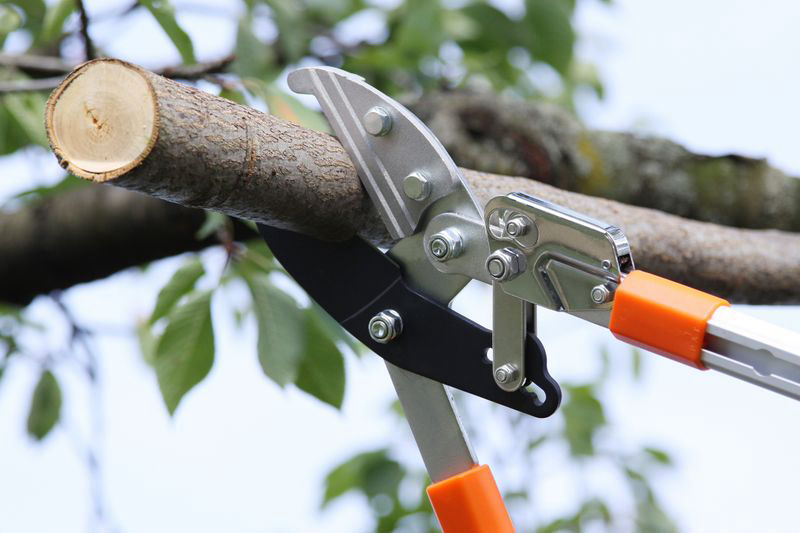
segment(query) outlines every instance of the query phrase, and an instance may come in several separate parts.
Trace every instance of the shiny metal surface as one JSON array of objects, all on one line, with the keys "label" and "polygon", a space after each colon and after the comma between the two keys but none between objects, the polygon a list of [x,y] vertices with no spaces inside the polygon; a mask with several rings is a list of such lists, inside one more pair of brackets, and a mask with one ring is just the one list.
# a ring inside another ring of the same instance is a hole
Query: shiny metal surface
[{"label": "shiny metal surface", "polygon": [[492,365],[495,381],[500,388],[506,391],[515,391],[524,383],[525,375],[525,345],[530,319],[529,314],[531,305],[513,296],[507,294],[502,288],[500,282],[493,282]]},{"label": "shiny metal surface", "polygon": [[[436,482],[472,468],[478,461],[458,416],[449,390],[442,384],[398,368],[387,361],[386,365],[426,468],[431,480]],[[463,276],[443,275],[433,268],[424,254],[422,235],[403,240],[391,250],[390,256],[403,267],[406,281],[442,303],[450,302],[469,280]]]},{"label": "shiny metal surface", "polygon": [[441,481],[471,468],[478,464],[478,460],[466,436],[461,422],[452,402],[452,396],[445,386],[429,379],[403,370],[387,362],[387,368],[429,476],[433,482]]},{"label": "shiny metal surface", "polygon": [[370,337],[377,342],[385,344],[393,340],[402,333],[402,319],[399,313],[391,309],[387,309],[377,314],[369,321],[368,325]]},{"label": "shiny metal surface", "polygon": [[392,118],[388,110],[379,106],[375,106],[366,112],[362,120],[366,131],[373,136],[381,136],[387,134],[391,129],[393,122]]},{"label": "shiny metal surface", "polygon": [[440,261],[446,261],[460,256],[463,250],[463,240],[458,229],[454,227],[449,227],[433,235],[428,244],[428,249],[435,260]]},{"label": "shiny metal surface", "polygon": [[[288,75],[288,86],[295,92],[314,95],[337,136],[349,154],[365,187],[393,238],[398,239],[413,235],[420,226],[425,211],[438,200],[459,190],[472,205],[476,217],[481,218],[481,214],[457,167],[436,137],[421,121],[403,106],[364,82],[363,78],[333,67],[309,67],[295,70]],[[375,136],[368,132],[363,122],[365,116],[375,107],[383,109],[391,118],[391,128],[382,135]],[[415,179],[411,191],[415,200],[409,201],[404,188],[404,179],[415,173],[423,178],[427,185]]]},{"label": "shiny metal surface", "polygon": [[[492,199],[485,208],[485,223],[492,253],[511,247],[520,250],[527,259],[527,269],[523,275],[504,281],[501,286],[507,293],[535,304],[555,310],[566,311],[596,323],[607,324],[614,292],[623,275],[634,268],[627,239],[619,228],[590,218],[570,210],[521,193],[514,193]],[[516,232],[514,223],[509,233],[509,224],[523,217],[532,221],[527,232]],[[599,285],[609,292],[600,302],[592,293]]]},{"label": "shiny metal surface", "polygon": [[511,247],[506,247],[493,251],[487,258],[485,264],[487,273],[492,277],[494,282],[510,281],[526,271],[527,265],[527,261],[525,255],[518,249]]},{"label": "shiny metal surface", "polygon": [[[459,212],[443,212],[432,217],[426,224],[423,239],[425,253],[438,271],[444,274],[460,274],[489,283],[491,279],[486,273],[484,263],[489,252],[489,246],[482,218],[471,213],[472,209],[462,202],[462,206],[457,208]],[[434,238],[438,235],[453,230],[458,232],[461,242],[461,250],[457,255],[450,257],[445,261],[440,261],[432,252],[431,245]]]},{"label": "shiny metal surface", "polygon": [[701,360],[708,367],[780,394],[800,400],[800,333],[782,328],[739,312],[729,307],[725,306],[717,309],[712,316],[707,325],[705,342]]},{"label": "shiny metal surface", "polygon": [[404,178],[402,183],[404,194],[410,199],[419,202],[421,202],[425,200],[430,196],[432,187],[431,183],[423,171],[415,171]]}]

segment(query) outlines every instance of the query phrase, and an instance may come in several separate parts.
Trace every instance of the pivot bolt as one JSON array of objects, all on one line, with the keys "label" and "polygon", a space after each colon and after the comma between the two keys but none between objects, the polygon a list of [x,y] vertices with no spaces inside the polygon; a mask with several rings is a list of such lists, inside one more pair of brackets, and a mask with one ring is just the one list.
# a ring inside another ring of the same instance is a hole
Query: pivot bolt
[{"label": "pivot bolt", "polygon": [[510,363],[508,363],[503,365],[496,369],[494,375],[495,379],[498,384],[504,384],[512,382],[518,379],[519,375],[519,370],[517,366]]},{"label": "pivot bolt", "polygon": [[363,117],[362,122],[367,132],[374,136],[382,136],[387,134],[391,130],[393,123],[392,115],[384,108],[379,106],[375,106],[368,110]]},{"label": "pivot bolt", "polygon": [[507,281],[516,277],[525,270],[527,265],[526,259],[524,254],[515,248],[507,247],[494,252],[487,258],[486,265],[488,272],[492,278],[498,281]]},{"label": "pivot bolt", "polygon": [[526,217],[516,216],[506,222],[505,229],[507,234],[512,237],[520,237],[524,235],[528,232],[530,225],[530,221]]},{"label": "pivot bolt", "polygon": [[611,293],[609,289],[604,285],[598,285],[593,287],[591,291],[591,297],[592,301],[596,304],[603,304],[608,302],[611,298]]},{"label": "pivot bolt", "polygon": [[385,344],[394,339],[402,333],[402,319],[399,313],[391,309],[380,312],[369,321],[368,326],[370,337],[375,341],[379,343]]},{"label": "pivot bolt", "polygon": [[460,233],[455,229],[449,228],[433,235],[429,243],[429,250],[436,260],[443,262],[456,257],[460,256],[463,250],[463,242]]},{"label": "pivot bolt", "polygon": [[420,172],[412,172],[403,180],[403,191],[407,197],[416,201],[422,201],[426,199],[430,196],[432,186],[426,177]]}]

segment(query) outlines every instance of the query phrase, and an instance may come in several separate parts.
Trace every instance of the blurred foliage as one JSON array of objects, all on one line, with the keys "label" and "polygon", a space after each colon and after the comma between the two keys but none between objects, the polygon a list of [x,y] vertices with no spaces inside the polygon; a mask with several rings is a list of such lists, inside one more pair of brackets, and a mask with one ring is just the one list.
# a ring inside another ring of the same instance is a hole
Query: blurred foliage
[{"label": "blurred foliage", "polygon": [[[596,377],[578,384],[562,384],[565,396],[562,408],[551,418],[532,422],[528,417],[495,405],[479,410],[481,400],[458,393],[456,399],[477,449],[493,449],[497,434],[511,436],[512,442],[504,446],[499,454],[503,458],[494,465],[498,472],[509,471],[524,472],[525,476],[513,475],[504,477],[504,498],[518,530],[545,533],[600,531],[675,532],[676,527],[663,509],[652,487],[650,479],[673,464],[669,454],[659,448],[645,447],[628,451],[614,435],[614,425],[606,416],[600,399],[611,384],[611,377],[619,381],[623,364],[613,373],[607,358]],[[411,466],[397,460],[413,438],[402,420],[402,408],[395,401],[390,408],[406,438],[395,440],[391,447],[362,452],[334,467],[326,476],[322,508],[327,508],[336,500],[348,494],[360,495],[375,515],[375,531],[437,531],[425,490],[430,481],[417,465]],[[537,494],[555,482],[562,491],[567,482],[573,495],[572,509],[552,519],[553,512],[537,502]],[[603,468],[602,483],[597,483],[597,467]],[[485,421],[490,418],[493,435],[488,432]],[[566,450],[569,460],[560,456]]]},{"label": "blurred foliage", "polygon": [[42,440],[53,429],[59,418],[61,407],[61,389],[55,377],[49,370],[45,370],[41,374],[33,392],[27,422],[27,433],[37,440]]},{"label": "blurred foliage", "polygon": [[[482,0],[418,0],[394,1],[338,0],[232,0],[231,19],[219,22],[235,26],[234,61],[227,73],[205,77],[202,86],[236,102],[259,107],[275,115],[323,131],[330,131],[322,116],[285,90],[285,72],[299,65],[327,64],[363,75],[369,83],[397,98],[416,97],[424,91],[457,89],[490,90],[518,98],[551,100],[574,112],[575,97],[583,90],[602,98],[603,88],[594,68],[575,55],[578,39],[573,26],[577,0],[521,0],[507,8]],[[225,267],[219,276],[211,274],[199,256],[190,254],[159,292],[151,315],[137,324],[136,331],[144,360],[153,368],[168,412],[174,414],[185,395],[208,375],[215,357],[214,315],[218,312],[232,313],[237,324],[252,320],[256,324],[258,360],[266,377],[280,387],[294,386],[338,409],[343,404],[345,385],[345,357],[365,349],[313,303],[308,303],[262,243],[232,243],[228,218],[210,212],[197,237],[217,236],[227,253]],[[565,471],[577,464],[577,483],[585,485],[590,464],[612,465],[628,489],[631,505],[620,504],[619,495],[580,490],[570,511],[547,522],[521,519],[520,530],[544,532],[599,530],[674,531],[674,527],[661,508],[649,480],[654,473],[672,463],[667,453],[652,447],[624,453],[603,437],[612,429],[600,399],[608,378],[608,353],[602,351],[603,370],[594,381],[564,386],[566,397],[562,410],[547,424],[522,423],[519,416],[495,407],[492,417],[505,421],[515,436],[515,446],[503,450],[503,462],[531,473],[504,494],[513,514],[551,516],[537,507],[537,494],[527,480],[534,479],[544,455],[560,447],[566,450]],[[329,507],[346,494],[360,494],[373,514],[375,532],[438,530],[424,489],[428,481],[425,473],[399,459],[398,447],[412,440],[408,434],[393,444],[348,458],[327,474],[322,507]],[[59,424],[62,396],[57,376],[60,363],[78,359],[73,344],[91,334],[73,322],[62,302],[56,298],[72,328],[67,354],[34,355],[21,339],[37,326],[26,321],[24,310],[0,307],[0,380],[9,364],[22,355],[39,365],[39,379],[32,392],[26,430],[39,441]],[[26,53],[82,61],[74,52],[83,48],[76,0],[21,0],[0,2],[0,42],[28,43]],[[48,146],[42,125],[46,94],[29,92],[0,95],[0,156]],[[103,13],[104,23],[123,25],[134,13],[152,17],[154,28],[169,37],[184,64],[197,63],[195,43],[181,25],[182,5],[164,0],[140,0],[121,10]],[[34,186],[4,203],[30,202],[84,185],[80,180],[68,175],[55,184]],[[22,80],[53,75],[29,67],[0,67],[0,80]],[[219,295],[233,287],[246,290],[250,304],[240,307],[214,305]],[[637,350],[632,357],[632,376],[641,376],[641,357]],[[86,380],[96,383],[95,367],[86,364]],[[99,55],[108,43],[94,42]],[[208,17],[220,16],[210,7]]]}]

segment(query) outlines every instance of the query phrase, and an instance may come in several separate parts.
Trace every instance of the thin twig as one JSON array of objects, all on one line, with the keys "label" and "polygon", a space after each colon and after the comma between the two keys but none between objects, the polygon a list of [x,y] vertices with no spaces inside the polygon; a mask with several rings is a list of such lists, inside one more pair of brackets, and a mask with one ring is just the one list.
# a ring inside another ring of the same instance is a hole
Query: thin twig
[{"label": "thin twig", "polygon": [[202,79],[209,74],[217,74],[225,71],[230,64],[234,61],[235,56],[231,54],[216,60],[197,63],[192,65],[178,65],[164,68],[156,72],[165,77],[173,79],[192,80]]},{"label": "thin twig", "polygon": [[[154,71],[167,78],[193,81],[204,79],[209,75],[223,72],[236,59],[232,54],[220,59],[188,65],[176,65]],[[52,57],[24,55],[20,56],[13,56],[6,54],[0,54],[0,66],[9,66],[25,71],[29,69],[43,71],[69,73],[78,63],[69,63],[61,59]],[[63,80],[65,76],[56,76],[47,78],[4,80],[0,81],[0,94],[42,91],[53,91]]]},{"label": "thin twig", "polygon": [[105,506],[105,498],[103,488],[102,457],[103,425],[102,390],[99,375],[99,361],[91,342],[91,332],[79,323],[69,308],[64,302],[61,296],[61,291],[53,291],[50,295],[68,323],[71,329],[70,345],[75,353],[75,346],[80,345],[86,358],[84,369],[89,383],[91,397],[90,401],[91,411],[91,436],[86,440],[85,453],[85,458],[90,484],[90,489],[93,507],[93,518],[98,530],[103,530],[103,526],[110,520],[106,513]]},{"label": "thin twig", "polygon": [[60,73],[65,74],[71,71],[79,63],[64,60],[58,57],[27,54],[14,54],[0,53],[0,66],[15,68],[29,75],[54,74]]},{"label": "thin twig", "polygon": [[85,57],[87,61],[95,58],[95,48],[88,32],[89,24],[88,16],[82,0],[76,0],[76,5],[80,19],[80,30],[82,38],[84,42]]},{"label": "thin twig", "polygon": [[6,80],[0,81],[0,94],[42,91],[51,91],[64,79],[63,76],[35,79],[24,79]]}]

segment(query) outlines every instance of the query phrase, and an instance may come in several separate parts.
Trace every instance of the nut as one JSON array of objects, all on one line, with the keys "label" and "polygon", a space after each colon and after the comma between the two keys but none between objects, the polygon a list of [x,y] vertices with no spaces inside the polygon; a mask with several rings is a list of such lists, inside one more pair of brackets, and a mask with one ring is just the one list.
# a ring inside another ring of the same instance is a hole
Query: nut
[{"label": "nut", "polygon": [[524,254],[515,248],[507,247],[494,252],[487,258],[486,267],[491,277],[498,281],[507,281],[516,277],[526,269],[526,258]]}]

